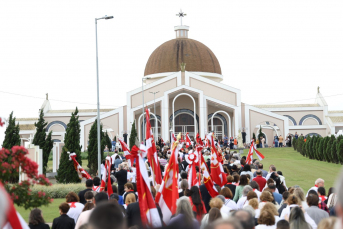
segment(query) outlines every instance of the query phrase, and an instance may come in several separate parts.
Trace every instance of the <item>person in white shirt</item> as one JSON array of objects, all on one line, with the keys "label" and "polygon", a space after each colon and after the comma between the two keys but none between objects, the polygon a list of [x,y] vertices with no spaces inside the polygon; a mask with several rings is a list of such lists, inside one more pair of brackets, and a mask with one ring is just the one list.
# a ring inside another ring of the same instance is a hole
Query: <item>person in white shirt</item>
[{"label": "person in white shirt", "polygon": [[306,197],[307,197],[310,190],[314,190],[314,191],[318,192],[318,188],[320,187],[324,187],[324,180],[320,178],[318,178],[315,182],[315,186],[311,187],[308,191],[306,195]]},{"label": "person in white shirt", "polygon": [[84,207],[84,205],[80,203],[79,202],[79,198],[77,194],[73,192],[69,192],[66,196],[66,202],[69,204],[70,208],[67,214],[69,217],[74,219],[75,223],[76,223],[78,219],[80,214],[82,211]]},{"label": "person in white shirt", "polygon": [[[89,222],[89,220],[90,216],[94,209],[93,207],[93,209],[82,212],[79,217],[76,223],[75,229],[78,229],[83,225]],[[93,201],[95,208],[97,207],[95,206],[102,202],[106,202],[108,201],[108,197],[107,193],[103,192],[99,192],[101,193],[97,193],[94,198]]]},{"label": "person in white shirt", "polygon": [[240,209],[242,209],[245,203],[246,201],[247,203],[247,194],[251,191],[253,191],[252,187],[250,185],[246,185],[246,187],[245,185],[242,191],[242,197],[238,200],[237,204],[237,208]]}]

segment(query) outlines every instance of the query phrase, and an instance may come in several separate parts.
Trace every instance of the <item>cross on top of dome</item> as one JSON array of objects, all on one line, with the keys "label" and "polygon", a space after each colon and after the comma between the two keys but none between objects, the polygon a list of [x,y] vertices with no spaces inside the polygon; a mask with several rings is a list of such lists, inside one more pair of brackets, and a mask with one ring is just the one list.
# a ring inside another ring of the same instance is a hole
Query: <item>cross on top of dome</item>
[{"label": "cross on top of dome", "polygon": [[182,25],[182,19],[185,15],[186,16],[188,15],[183,12],[182,13],[182,9],[179,10],[181,11],[177,14],[175,15],[178,16],[180,18],[180,22],[181,24],[179,25]]}]

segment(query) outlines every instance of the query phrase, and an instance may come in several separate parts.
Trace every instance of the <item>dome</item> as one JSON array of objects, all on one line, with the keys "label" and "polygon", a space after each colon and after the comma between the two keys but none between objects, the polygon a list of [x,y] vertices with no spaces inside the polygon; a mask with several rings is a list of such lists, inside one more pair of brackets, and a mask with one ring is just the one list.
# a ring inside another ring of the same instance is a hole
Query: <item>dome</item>
[{"label": "dome", "polygon": [[186,38],[177,38],[166,42],[159,46],[150,56],[146,65],[144,75],[145,76],[158,73],[171,72],[177,72],[181,70],[180,67],[181,62],[186,63],[186,71],[195,72],[205,72],[212,73],[221,74],[221,69],[218,60],[212,51],[206,46],[200,42],[192,39]]}]

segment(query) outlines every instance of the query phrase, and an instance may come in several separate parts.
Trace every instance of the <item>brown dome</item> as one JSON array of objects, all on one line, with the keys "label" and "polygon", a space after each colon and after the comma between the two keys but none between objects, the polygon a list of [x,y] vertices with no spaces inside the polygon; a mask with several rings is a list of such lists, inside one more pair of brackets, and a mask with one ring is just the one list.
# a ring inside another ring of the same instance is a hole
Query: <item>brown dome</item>
[{"label": "brown dome", "polygon": [[177,72],[181,70],[180,67],[181,62],[186,63],[186,71],[202,72],[206,72],[215,73],[221,74],[221,69],[218,61],[216,57],[212,51],[206,46],[200,42],[191,39],[185,38],[178,38],[166,42],[159,46],[150,56],[146,65],[144,76],[157,73],[170,72]]}]

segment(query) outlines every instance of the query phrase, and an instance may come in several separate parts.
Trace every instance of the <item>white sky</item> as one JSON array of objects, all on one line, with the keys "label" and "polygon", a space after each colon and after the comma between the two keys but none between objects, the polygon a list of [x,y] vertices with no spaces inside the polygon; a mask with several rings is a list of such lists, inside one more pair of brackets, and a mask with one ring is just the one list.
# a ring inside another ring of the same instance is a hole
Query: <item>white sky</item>
[{"label": "white sky", "polygon": [[[112,14],[115,19],[99,21],[98,27],[100,88],[100,101],[102,109],[126,105],[126,92],[141,86],[141,78],[144,74],[145,65],[151,53],[164,42],[175,38],[174,26],[179,25],[179,18],[175,16],[181,8],[188,15],[183,19],[184,24],[190,26],[189,37],[205,44],[213,51],[219,60],[224,78],[223,83],[241,89],[243,103],[254,104],[277,103],[291,101],[297,101],[292,103],[313,103],[318,85],[331,110],[343,109],[342,75],[343,71],[343,0],[303,1],[299,0],[277,1],[273,0],[219,1],[165,1],[119,0],[115,1],[63,0],[42,1],[12,0],[2,2],[0,9],[0,117],[7,118],[12,110],[16,117],[36,117],[47,92],[53,109],[96,108],[95,31],[94,18]],[[7,92],[32,96],[26,97],[2,93]],[[0,141],[2,143],[4,128],[0,132]],[[70,101],[79,103],[58,102],[54,100]]]}]

